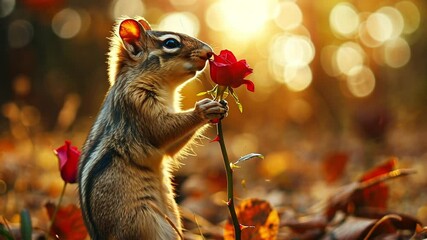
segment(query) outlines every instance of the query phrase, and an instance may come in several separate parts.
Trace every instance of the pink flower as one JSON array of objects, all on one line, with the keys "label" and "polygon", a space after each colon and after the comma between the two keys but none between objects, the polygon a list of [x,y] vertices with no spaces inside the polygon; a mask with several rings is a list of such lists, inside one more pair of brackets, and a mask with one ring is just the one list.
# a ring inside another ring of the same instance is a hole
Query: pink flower
[{"label": "pink flower", "polygon": [[253,82],[249,80],[243,79],[248,75],[252,73],[253,71],[249,66],[244,59],[238,61],[232,52],[228,50],[222,50],[219,55],[214,54],[214,59],[209,61],[210,65],[210,74],[213,82],[221,86],[225,86],[235,88],[245,84],[249,91],[254,92],[255,87]]},{"label": "pink flower", "polygon": [[64,145],[54,150],[55,155],[58,157],[61,176],[64,181],[68,183],[76,183],[77,179],[78,165],[80,155],[80,151],[74,146],[72,146],[70,141],[66,140]]}]

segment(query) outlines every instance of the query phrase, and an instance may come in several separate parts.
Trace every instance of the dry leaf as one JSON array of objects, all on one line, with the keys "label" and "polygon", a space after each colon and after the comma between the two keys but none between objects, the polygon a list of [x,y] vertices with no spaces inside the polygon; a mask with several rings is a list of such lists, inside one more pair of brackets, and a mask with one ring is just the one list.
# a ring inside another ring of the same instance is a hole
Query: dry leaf
[{"label": "dry leaf", "polygon": [[[249,239],[254,240],[272,240],[276,239],[278,231],[279,225],[279,216],[277,211],[271,207],[269,203],[266,201],[258,199],[248,199],[243,201],[236,207],[236,211],[240,224],[248,227],[243,229],[242,230],[241,240],[247,240]],[[229,219],[226,224],[224,228],[224,240],[234,240],[234,229],[230,219]]]},{"label": "dry leaf", "polygon": [[[71,204],[64,207],[60,207],[58,211],[53,225],[50,234],[55,237],[56,235],[59,239],[76,240],[81,240],[85,239],[88,234],[84,224],[82,216],[81,211],[76,205]],[[50,219],[51,219],[55,208],[55,205],[52,203],[47,203],[45,206],[47,210]]]},{"label": "dry leaf", "polygon": [[323,173],[324,173],[326,182],[331,183],[332,183],[339,179],[343,174],[345,168],[347,164],[349,158],[347,153],[341,152],[333,152],[335,153],[328,154],[325,158],[322,163]]}]

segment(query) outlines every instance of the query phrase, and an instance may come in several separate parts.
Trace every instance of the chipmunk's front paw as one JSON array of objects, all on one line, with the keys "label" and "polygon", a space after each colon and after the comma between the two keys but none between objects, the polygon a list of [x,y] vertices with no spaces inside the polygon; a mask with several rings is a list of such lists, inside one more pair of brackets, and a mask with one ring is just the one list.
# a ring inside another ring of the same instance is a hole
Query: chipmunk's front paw
[{"label": "chipmunk's front paw", "polygon": [[226,100],[221,103],[207,98],[200,101],[196,102],[195,109],[195,111],[202,119],[211,121],[215,119],[221,119],[228,115],[228,111],[229,109]]}]

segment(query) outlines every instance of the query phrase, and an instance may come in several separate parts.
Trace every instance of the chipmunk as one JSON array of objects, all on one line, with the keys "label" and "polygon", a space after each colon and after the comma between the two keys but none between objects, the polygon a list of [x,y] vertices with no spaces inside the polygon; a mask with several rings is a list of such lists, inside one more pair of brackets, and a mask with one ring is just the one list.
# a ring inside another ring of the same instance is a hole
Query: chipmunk
[{"label": "chipmunk", "polygon": [[114,28],[108,59],[110,88],[105,98],[99,114],[91,129],[83,148],[79,165],[78,181],[80,201],[84,220],[92,239],[97,240],[113,239],[128,240],[136,239],[159,240],[179,239],[182,234],[180,215],[175,201],[171,177],[175,159],[209,121],[226,116],[229,107],[207,98],[197,102],[193,110],[181,111],[177,107],[177,89],[186,82],[194,78],[197,72],[202,70],[213,53],[211,47],[197,39],[180,33],[152,30],[150,25],[144,18],[129,18],[118,21]]}]

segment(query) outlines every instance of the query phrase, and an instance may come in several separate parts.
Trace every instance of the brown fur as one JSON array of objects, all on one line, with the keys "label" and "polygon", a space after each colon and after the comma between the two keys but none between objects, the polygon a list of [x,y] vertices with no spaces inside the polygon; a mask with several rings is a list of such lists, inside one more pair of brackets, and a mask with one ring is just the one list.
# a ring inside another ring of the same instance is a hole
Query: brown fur
[{"label": "brown fur", "polygon": [[[131,18],[128,25],[122,23],[128,20],[121,20],[116,26],[111,39],[111,47],[109,55],[109,75],[111,86],[84,146],[79,167],[79,190],[81,205],[85,222],[93,239],[116,239],[127,240],[138,239],[157,240],[178,239],[181,232],[181,223],[171,181],[171,171],[174,164],[171,159],[176,158],[196,134],[209,120],[221,117],[227,112],[227,108],[209,99],[198,101],[193,110],[181,111],[176,108],[176,89],[188,80],[194,77],[197,71],[202,70],[211,54],[211,48],[201,41],[182,34],[168,32],[152,31],[143,18],[137,26]],[[171,49],[163,47],[167,35],[180,40],[180,47]],[[140,31],[139,38],[129,37],[126,31],[137,31]],[[166,220],[159,210],[171,220],[179,233]]]}]

